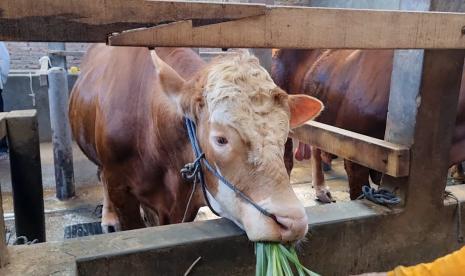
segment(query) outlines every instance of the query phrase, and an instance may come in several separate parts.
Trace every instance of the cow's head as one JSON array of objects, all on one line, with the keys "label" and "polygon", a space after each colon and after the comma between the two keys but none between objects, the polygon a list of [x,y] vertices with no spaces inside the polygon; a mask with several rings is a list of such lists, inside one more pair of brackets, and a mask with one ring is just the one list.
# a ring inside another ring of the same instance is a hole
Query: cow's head
[{"label": "cow's head", "polygon": [[250,204],[244,201],[209,172],[205,172],[209,193],[209,199],[215,209],[223,216],[230,219],[245,230],[250,240],[285,241],[293,242],[304,237],[308,229],[306,213],[303,206],[292,190],[283,160],[284,146],[290,130],[317,116],[323,108],[322,103],[317,99],[304,95],[288,95],[275,84],[265,69],[259,65],[258,60],[247,52],[242,52],[215,60],[193,79],[185,82],[166,64],[152,52],[152,56],[158,71],[163,88],[178,105],[180,112],[192,118],[197,123],[197,135],[202,148],[207,158],[221,174],[255,202],[276,216],[280,224],[262,214]]}]

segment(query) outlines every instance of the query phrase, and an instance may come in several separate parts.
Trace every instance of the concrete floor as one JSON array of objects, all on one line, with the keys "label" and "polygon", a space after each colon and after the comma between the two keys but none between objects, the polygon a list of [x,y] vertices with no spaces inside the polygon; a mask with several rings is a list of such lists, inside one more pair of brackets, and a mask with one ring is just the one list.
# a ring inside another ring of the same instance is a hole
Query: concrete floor
[{"label": "concrete floor", "polygon": [[[99,214],[95,210],[102,200],[102,188],[97,179],[96,172],[96,166],[87,159],[75,145],[73,153],[76,187],[76,197],[67,201],[59,201],[55,196],[55,186],[52,147],[50,143],[42,143],[41,148],[42,172],[44,191],[44,201],[46,217],[46,229],[48,241],[56,241],[64,239],[64,228],[69,225],[99,221]],[[315,199],[315,193],[311,186],[310,162],[297,162],[291,176],[291,183],[299,199],[303,202],[305,206],[311,206],[319,204]],[[0,160],[0,181],[2,190],[3,204],[7,229],[12,233],[10,242],[14,241],[14,217],[12,203],[11,184],[8,160]],[[330,188],[334,198],[338,201],[349,201],[347,178],[344,170],[342,160],[335,160],[333,164],[333,170],[329,172],[325,173],[327,184]],[[206,206],[200,210],[196,220],[212,219],[216,217]]]}]

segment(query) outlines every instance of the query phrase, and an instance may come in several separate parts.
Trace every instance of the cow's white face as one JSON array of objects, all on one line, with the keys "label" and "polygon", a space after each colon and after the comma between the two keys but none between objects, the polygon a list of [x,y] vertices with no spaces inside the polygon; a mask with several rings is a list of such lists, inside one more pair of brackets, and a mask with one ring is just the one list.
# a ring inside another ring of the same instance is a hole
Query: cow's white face
[{"label": "cow's white face", "polygon": [[307,217],[303,206],[292,190],[283,159],[284,147],[291,125],[294,127],[317,116],[323,108],[321,102],[311,97],[302,95],[289,96],[275,85],[268,73],[259,64],[258,60],[246,51],[214,61],[194,80],[186,84],[184,89],[190,90],[181,95],[181,110],[195,118],[197,125],[197,136],[208,160],[214,165],[221,174],[256,203],[271,213],[275,215],[280,224],[262,214],[253,206],[242,199],[210,173],[205,173],[209,190],[209,199],[215,209],[223,216],[228,218],[245,230],[250,240],[282,241],[291,242],[304,238],[308,228]]}]

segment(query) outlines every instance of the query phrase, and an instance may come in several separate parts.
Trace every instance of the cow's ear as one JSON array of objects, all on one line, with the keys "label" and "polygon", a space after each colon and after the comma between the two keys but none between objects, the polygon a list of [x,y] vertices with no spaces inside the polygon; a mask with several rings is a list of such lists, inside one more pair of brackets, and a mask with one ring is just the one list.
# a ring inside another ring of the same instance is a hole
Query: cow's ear
[{"label": "cow's ear", "polygon": [[155,50],[151,50],[151,56],[157,73],[160,81],[160,84],[164,92],[172,99],[179,103],[179,97],[181,93],[185,80],[170,66],[166,63],[156,54]]},{"label": "cow's ear", "polygon": [[323,103],[319,100],[313,97],[306,95],[300,94],[298,95],[289,95],[288,100],[290,111],[290,125],[291,129],[299,126],[310,120],[315,119],[321,112],[324,108]]}]

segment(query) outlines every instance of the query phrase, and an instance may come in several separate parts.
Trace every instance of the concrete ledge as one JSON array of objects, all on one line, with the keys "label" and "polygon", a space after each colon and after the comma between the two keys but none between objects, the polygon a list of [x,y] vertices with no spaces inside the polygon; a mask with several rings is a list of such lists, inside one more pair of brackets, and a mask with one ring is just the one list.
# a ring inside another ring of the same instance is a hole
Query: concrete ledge
[{"label": "concrete ledge", "polygon": [[[48,275],[54,272],[58,272],[63,275],[75,275],[79,268],[80,274],[105,275],[110,273],[106,265],[118,263],[125,264],[124,268],[116,268],[111,270],[113,275],[130,275],[124,273],[135,272],[133,264],[137,264],[137,275],[144,275],[143,271],[153,274],[153,269],[168,274],[182,274],[199,255],[204,257],[198,267],[205,267],[205,275],[218,275],[218,264],[225,267],[224,273],[230,274],[229,268],[243,262],[237,273],[241,275],[253,273],[255,260],[253,246],[245,236],[244,232],[226,219],[214,220],[163,226],[82,238],[63,242],[53,242],[29,246],[17,246],[9,247],[12,263],[3,270],[9,275]],[[364,201],[355,201],[306,208],[311,228],[324,224],[335,225],[349,221],[389,214],[389,210]],[[203,264],[211,262],[217,264],[211,267]],[[153,254],[161,254],[164,256],[155,258]],[[146,267],[152,263],[158,267]],[[168,263],[171,270],[165,270]],[[127,258],[131,259],[130,263],[126,262]],[[214,274],[208,273],[215,270]]]},{"label": "concrete ledge", "polygon": [[[203,257],[193,270],[192,275],[253,275],[255,267],[253,244],[249,242],[243,232],[230,222],[224,219],[197,222],[149,228],[65,241],[26,246],[8,247],[12,263],[0,272],[9,275],[48,275],[54,273],[62,275],[182,275],[196,258]],[[310,222],[310,233],[307,241],[302,244],[301,261],[312,269],[324,275],[346,275],[359,272],[385,270],[399,264],[408,264],[428,260],[451,251],[459,246],[456,240],[456,204],[447,200],[443,209],[427,213],[427,227],[414,221],[404,212],[392,211],[365,201],[356,201],[310,207],[306,209]],[[461,202],[465,202],[465,185],[451,187]]]}]

